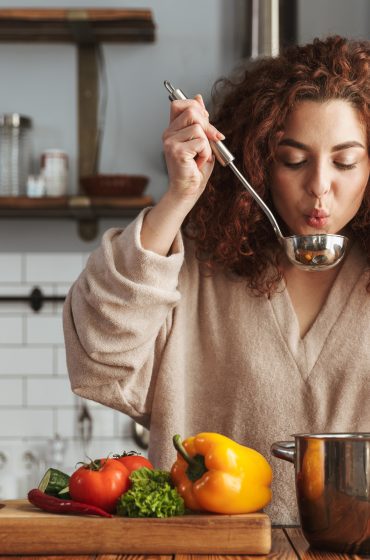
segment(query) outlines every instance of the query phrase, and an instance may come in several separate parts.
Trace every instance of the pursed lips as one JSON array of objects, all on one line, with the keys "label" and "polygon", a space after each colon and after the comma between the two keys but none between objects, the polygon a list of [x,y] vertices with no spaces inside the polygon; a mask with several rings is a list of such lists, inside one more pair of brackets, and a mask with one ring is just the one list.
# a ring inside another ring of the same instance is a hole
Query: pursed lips
[{"label": "pursed lips", "polygon": [[329,216],[329,214],[326,210],[320,209],[314,209],[304,214],[305,220],[307,224],[311,227],[318,228],[322,228],[327,224]]},{"label": "pursed lips", "polygon": [[314,208],[314,209],[304,214],[308,217],[311,218],[323,219],[329,217],[329,212],[326,212],[328,211],[322,209],[318,209]]}]

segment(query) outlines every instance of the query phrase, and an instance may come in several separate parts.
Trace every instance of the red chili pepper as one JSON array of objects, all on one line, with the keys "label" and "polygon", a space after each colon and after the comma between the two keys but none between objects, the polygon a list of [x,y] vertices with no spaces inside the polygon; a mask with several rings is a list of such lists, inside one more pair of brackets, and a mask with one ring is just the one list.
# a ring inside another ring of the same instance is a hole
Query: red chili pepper
[{"label": "red chili pepper", "polygon": [[44,493],[38,489],[33,489],[28,492],[28,498],[29,502],[40,509],[51,513],[95,515],[112,518],[111,514],[95,506],[71,500],[66,500],[51,496]]}]

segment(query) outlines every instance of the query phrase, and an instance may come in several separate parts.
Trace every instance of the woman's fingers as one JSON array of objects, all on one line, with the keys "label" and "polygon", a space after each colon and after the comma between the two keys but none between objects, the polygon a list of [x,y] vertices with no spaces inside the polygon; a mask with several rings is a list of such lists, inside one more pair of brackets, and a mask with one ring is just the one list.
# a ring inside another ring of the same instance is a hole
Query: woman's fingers
[{"label": "woman's fingers", "polygon": [[213,166],[215,161],[215,157],[212,153],[209,157],[205,156],[198,155],[198,156],[195,161],[199,170],[203,170],[207,166],[211,166],[213,169]]},{"label": "woman's fingers", "polygon": [[208,124],[201,124],[195,123],[188,126],[180,126],[180,128],[169,127],[164,134],[164,139],[171,138],[177,139],[183,142],[196,138],[203,138],[209,140],[217,141],[225,137],[212,125]]},{"label": "woman's fingers", "polygon": [[188,99],[184,100],[176,100],[171,102],[170,109],[170,122],[172,122],[176,117],[182,113],[187,110],[189,111],[193,111],[207,118],[209,115],[207,111],[201,102],[196,99]]},{"label": "woman's fingers", "polygon": [[187,161],[194,159],[198,169],[202,169],[205,163],[214,164],[210,141],[216,142],[225,138],[223,134],[217,130],[214,126],[209,123],[208,114],[204,108],[204,102],[199,94],[194,100],[183,100],[172,102],[170,125],[164,133],[163,138],[166,152],[180,161]]},{"label": "woman's fingers", "polygon": [[204,161],[211,160],[212,153],[209,141],[204,131],[200,125],[196,124],[182,129],[178,131],[172,131],[167,130],[164,134],[164,146],[165,152],[175,157],[181,161],[197,158],[197,163]]},{"label": "woman's fingers", "polygon": [[[217,129],[209,123],[209,114],[205,107],[201,94],[197,94],[194,99],[186,100],[176,100],[171,103],[170,120],[170,128],[177,129],[178,130],[187,126],[197,123],[201,124],[206,131],[209,130],[210,134],[213,134]],[[221,132],[217,131],[218,135],[218,139],[224,139],[224,136]]]},{"label": "woman's fingers", "polygon": [[218,129],[209,123],[208,116],[205,116],[202,110],[199,110],[200,105],[198,103],[198,107],[187,105],[183,111],[173,113],[176,115],[172,120],[167,130],[169,134],[174,134],[195,125],[201,127],[209,140],[217,141],[222,140],[225,138],[223,134],[217,130]]},{"label": "woman's fingers", "polygon": [[186,101],[178,101],[172,102],[171,107],[170,123],[169,128],[175,130],[179,130],[188,126],[190,126],[196,123],[200,124],[205,128],[209,123],[208,116],[199,103],[193,100],[188,100]]},{"label": "woman's fingers", "polygon": [[203,137],[190,137],[186,142],[187,147],[189,151],[194,159],[199,169],[203,167],[204,163],[208,161],[212,162],[212,153],[209,142]]},{"label": "woman's fingers", "polygon": [[202,94],[197,94],[194,99],[198,101],[202,106],[206,112],[208,116],[208,113],[206,109],[206,107],[204,103],[204,101],[201,95]]},{"label": "woman's fingers", "polygon": [[193,100],[175,100],[171,104],[170,124],[164,132],[162,137],[170,183],[170,188],[179,196],[194,196],[194,200],[198,198],[206,185],[213,168],[215,159],[212,153],[211,143],[224,139],[224,135],[209,123],[209,116],[201,96],[197,95]]}]

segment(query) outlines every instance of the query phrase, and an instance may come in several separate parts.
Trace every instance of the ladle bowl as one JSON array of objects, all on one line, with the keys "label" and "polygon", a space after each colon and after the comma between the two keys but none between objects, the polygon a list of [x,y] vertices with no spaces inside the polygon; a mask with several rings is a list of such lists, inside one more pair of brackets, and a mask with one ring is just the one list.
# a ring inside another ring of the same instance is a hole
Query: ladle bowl
[{"label": "ladle bowl", "polygon": [[[212,150],[220,164],[225,167],[228,166],[261,208],[269,220],[274,230],[276,235],[286,254],[289,261],[299,268],[308,271],[323,271],[335,267],[344,257],[349,238],[336,234],[330,234],[318,233],[310,235],[296,235],[284,237],[276,220],[273,214],[269,208],[238,169],[233,162],[235,158],[221,141],[214,142],[210,142]],[[180,89],[174,87],[168,80],[164,82],[165,87],[169,93],[169,97],[171,101],[184,99],[188,99]]]},{"label": "ladle bowl", "polygon": [[330,234],[317,234],[313,235],[297,235],[280,238],[281,242],[284,247],[287,257],[294,265],[303,270],[310,271],[314,271],[327,270],[336,266],[343,258],[345,254],[348,242],[348,238],[342,235]]}]

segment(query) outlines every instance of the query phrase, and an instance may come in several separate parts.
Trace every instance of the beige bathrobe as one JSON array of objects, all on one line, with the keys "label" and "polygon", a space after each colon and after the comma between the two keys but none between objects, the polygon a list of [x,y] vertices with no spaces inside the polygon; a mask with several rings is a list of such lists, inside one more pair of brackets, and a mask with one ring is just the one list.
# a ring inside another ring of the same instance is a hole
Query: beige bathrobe
[{"label": "beige bathrobe", "polygon": [[316,321],[302,340],[299,335],[298,322],[287,290],[283,289],[271,298],[253,296],[242,281],[233,281],[220,273],[208,278],[201,274],[191,243],[187,241],[185,251],[180,233],[176,238],[171,255],[164,257],[142,248],[140,238],[143,211],[125,230],[111,229],[104,234],[101,246],[90,257],[86,267],[71,289],[64,307],[64,324],[68,366],[73,392],[121,411],[150,429],[149,456],[157,467],[169,469],[176,456],[171,437],[178,432],[183,438],[204,431],[219,432],[259,451],[270,461],[274,471],[273,500],[266,510],[274,523],[294,523],[298,521],[294,485],[294,465],[271,457],[270,445],[277,440],[292,439],[290,434],[306,432],[370,431],[370,295],[364,290],[369,278],[363,257],[356,248],[349,254]]}]

